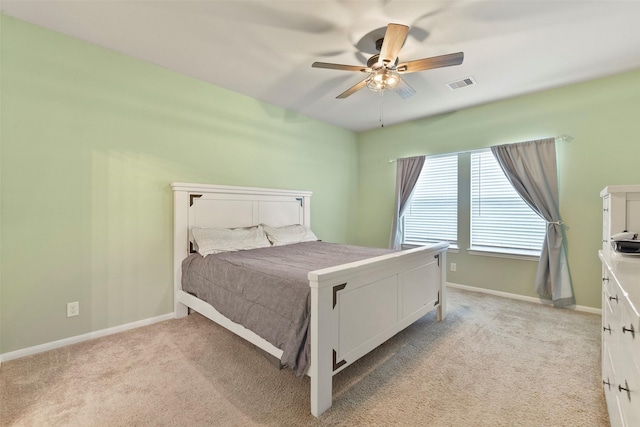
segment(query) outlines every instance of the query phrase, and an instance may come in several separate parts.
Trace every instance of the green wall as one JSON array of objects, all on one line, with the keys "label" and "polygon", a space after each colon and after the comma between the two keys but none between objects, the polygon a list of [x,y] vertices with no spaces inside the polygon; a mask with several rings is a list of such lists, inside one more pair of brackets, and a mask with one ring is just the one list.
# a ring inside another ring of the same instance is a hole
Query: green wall
[{"label": "green wall", "polygon": [[[600,307],[601,275],[597,251],[601,246],[602,222],[600,190],[610,184],[640,184],[640,70],[611,77],[493,103],[359,134],[358,141],[359,169],[359,202],[358,243],[365,245],[383,246],[388,244],[393,203],[396,166],[389,159],[426,154],[436,154],[467,150],[564,134],[575,137],[574,142],[557,142],[561,216],[566,224],[567,251],[577,305]],[[536,263],[531,261],[507,259],[467,254],[469,229],[461,226],[459,231],[460,253],[448,255],[448,261],[457,263],[457,271],[447,273],[449,282],[530,296],[537,296],[533,291]],[[460,193],[459,218],[462,224],[469,224],[469,188]]]},{"label": "green wall", "polygon": [[[1,221],[0,354],[172,312],[172,181],[312,190],[312,225],[321,239],[340,242],[354,241],[351,225],[357,194],[357,143],[355,134],[66,36],[3,16],[1,34],[2,73],[1,78]],[[80,316],[66,319],[66,302],[80,301]]]},{"label": "green wall", "polygon": [[[601,220],[599,190],[609,184],[640,183],[638,169],[640,125],[640,72],[634,72],[367,132],[358,135],[143,62],[7,17],[1,16],[0,138],[0,354],[168,313],[172,310],[172,194],[168,183],[175,181],[314,190],[312,213],[314,231],[324,240],[379,246],[388,245],[396,167],[387,160],[411,155],[445,153],[562,134],[574,135],[574,142],[558,144],[562,217],[567,224],[569,262],[579,305],[600,307],[600,270],[596,253],[600,243]],[[468,230],[461,229],[461,252],[448,255],[459,271],[448,273],[451,282],[532,296],[535,262],[467,255]],[[66,302],[80,300],[80,317],[65,318]],[[468,190],[461,192],[463,201],[468,201]],[[462,205],[460,219],[469,216]]]}]

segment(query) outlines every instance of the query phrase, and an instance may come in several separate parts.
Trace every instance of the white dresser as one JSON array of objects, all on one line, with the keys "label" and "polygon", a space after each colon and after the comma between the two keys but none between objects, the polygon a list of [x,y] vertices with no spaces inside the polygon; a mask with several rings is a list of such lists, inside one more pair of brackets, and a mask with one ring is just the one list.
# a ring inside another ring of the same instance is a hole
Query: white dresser
[{"label": "white dresser", "polygon": [[602,264],[602,372],[603,384],[611,425],[630,427],[640,426],[640,256],[624,255],[615,252],[611,246],[611,236],[622,231],[640,232],[640,184],[630,186],[608,186],[600,193],[603,200],[603,247],[599,254]]}]

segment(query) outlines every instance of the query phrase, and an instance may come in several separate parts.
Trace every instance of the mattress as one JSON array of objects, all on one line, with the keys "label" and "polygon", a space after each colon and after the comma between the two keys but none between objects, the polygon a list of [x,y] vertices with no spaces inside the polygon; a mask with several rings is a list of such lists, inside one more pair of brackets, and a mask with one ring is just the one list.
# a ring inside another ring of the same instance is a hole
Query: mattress
[{"label": "mattress", "polygon": [[308,272],[386,254],[392,250],[319,242],[306,242],[288,245],[216,254],[203,257],[198,254],[191,255],[182,262],[182,289],[209,303],[224,316],[249,329],[283,351],[281,362],[283,366],[292,369],[297,376],[303,376],[309,363],[310,351],[309,326],[310,320],[310,288],[307,276]]}]

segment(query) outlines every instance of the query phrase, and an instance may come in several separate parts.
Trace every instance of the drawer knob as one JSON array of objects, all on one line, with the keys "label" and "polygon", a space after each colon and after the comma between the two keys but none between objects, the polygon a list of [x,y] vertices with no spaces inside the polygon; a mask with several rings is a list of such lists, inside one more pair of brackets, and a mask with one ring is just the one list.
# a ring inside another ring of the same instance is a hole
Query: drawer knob
[{"label": "drawer knob", "polygon": [[611,329],[609,324],[607,327],[603,327],[603,331],[609,331],[610,335],[611,333]]},{"label": "drawer knob", "polygon": [[619,390],[619,392],[626,391],[629,401],[631,401],[631,395],[627,380],[625,380],[625,387],[622,387],[620,384],[618,388]]},{"label": "drawer knob", "polygon": [[608,281],[609,281],[609,278],[607,277],[603,277],[602,280],[603,282]]},{"label": "drawer knob", "polygon": [[635,332],[633,324],[632,324],[628,330],[624,325],[622,328],[622,332],[625,333],[627,332],[631,332],[632,338],[635,339]]},{"label": "drawer knob", "polygon": [[611,387],[611,384],[609,379],[607,376],[607,381],[603,380],[603,385],[607,385],[610,391]]},{"label": "drawer knob", "polygon": [[618,298],[617,293],[615,297],[609,296],[609,300],[615,300],[617,304],[618,302]]}]

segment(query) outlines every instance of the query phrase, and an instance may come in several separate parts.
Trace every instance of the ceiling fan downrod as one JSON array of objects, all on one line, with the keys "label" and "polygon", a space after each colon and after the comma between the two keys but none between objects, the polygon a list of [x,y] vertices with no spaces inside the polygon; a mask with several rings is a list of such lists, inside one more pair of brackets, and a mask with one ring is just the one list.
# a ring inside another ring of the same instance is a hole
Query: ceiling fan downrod
[{"label": "ceiling fan downrod", "polygon": [[379,120],[381,124],[381,128],[385,127],[384,126],[383,115],[384,97],[384,91],[379,91],[380,95],[380,115]]}]

